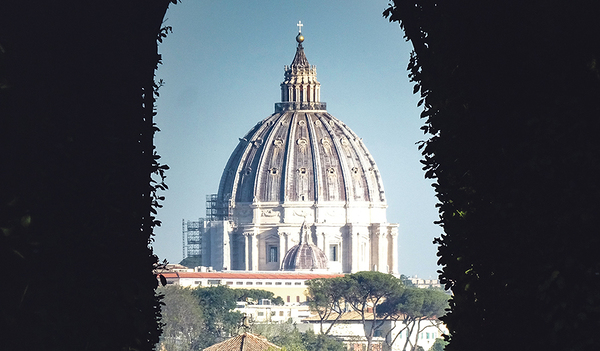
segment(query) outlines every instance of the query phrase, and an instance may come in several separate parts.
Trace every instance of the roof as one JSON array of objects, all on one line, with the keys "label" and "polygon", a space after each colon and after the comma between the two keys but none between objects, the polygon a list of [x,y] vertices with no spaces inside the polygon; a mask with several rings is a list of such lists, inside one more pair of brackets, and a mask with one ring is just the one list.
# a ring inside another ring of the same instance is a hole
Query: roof
[{"label": "roof", "polygon": [[303,68],[307,68],[309,67],[309,63],[307,59],[303,50],[303,46],[300,42],[297,47],[296,53],[295,56],[291,65],[292,67]]},{"label": "roof", "polygon": [[280,350],[280,347],[267,341],[265,337],[248,333],[244,333],[204,349],[204,351],[260,351],[272,349]]},{"label": "roof", "polygon": [[292,247],[285,255],[282,266],[284,270],[312,270],[314,269],[323,270],[327,269],[328,260],[323,251],[311,242],[308,238],[307,227],[304,222],[300,233],[301,241],[300,243]]},{"label": "roof", "polygon": [[196,278],[219,279],[273,279],[306,280],[321,278],[332,278],[344,276],[343,274],[315,273],[285,273],[277,271],[273,273],[232,272],[168,272],[161,274],[166,278]]},{"label": "roof", "polygon": [[[346,124],[329,114],[320,100],[320,84],[316,79],[316,67],[310,67],[302,46],[298,45],[292,65],[286,69],[282,88],[282,102],[276,112],[253,127],[240,141],[231,155],[223,172],[218,191],[218,208],[236,207],[240,209],[253,203],[309,203],[316,202],[342,208],[356,204],[365,208],[387,207],[381,176],[373,158],[363,142]],[[271,216],[279,216],[280,212],[276,211]]]}]

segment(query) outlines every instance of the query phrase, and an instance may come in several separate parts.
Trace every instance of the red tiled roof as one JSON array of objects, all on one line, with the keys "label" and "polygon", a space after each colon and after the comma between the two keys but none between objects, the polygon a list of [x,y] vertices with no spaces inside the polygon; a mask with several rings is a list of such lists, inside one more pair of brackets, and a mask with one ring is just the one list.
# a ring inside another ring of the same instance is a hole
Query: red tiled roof
[{"label": "red tiled roof", "polygon": [[279,279],[302,280],[306,280],[320,278],[331,278],[345,276],[342,274],[316,273],[286,273],[280,272],[268,273],[264,272],[260,273],[242,272],[167,272],[161,274],[166,278],[199,278],[222,279]]},{"label": "red tiled roof", "polygon": [[276,350],[280,350],[280,347],[267,341],[264,337],[248,333],[242,334],[206,348],[202,351],[253,351]]}]

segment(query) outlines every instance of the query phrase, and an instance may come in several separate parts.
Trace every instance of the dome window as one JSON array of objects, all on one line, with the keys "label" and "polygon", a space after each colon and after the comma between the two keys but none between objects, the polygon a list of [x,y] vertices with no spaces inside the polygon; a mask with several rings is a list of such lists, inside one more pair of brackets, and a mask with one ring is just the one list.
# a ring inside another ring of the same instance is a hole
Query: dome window
[{"label": "dome window", "polygon": [[275,175],[278,173],[278,169],[276,168],[272,168],[269,170],[270,174]]},{"label": "dome window", "polygon": [[298,169],[300,170],[298,170],[300,174],[305,175],[307,173],[307,169],[304,167],[300,168]]},{"label": "dome window", "polygon": [[302,147],[306,146],[308,144],[308,140],[306,138],[302,137],[297,140],[297,144]]},{"label": "dome window", "polygon": [[331,167],[327,169],[327,173],[331,175],[334,175],[335,173],[335,169]]}]

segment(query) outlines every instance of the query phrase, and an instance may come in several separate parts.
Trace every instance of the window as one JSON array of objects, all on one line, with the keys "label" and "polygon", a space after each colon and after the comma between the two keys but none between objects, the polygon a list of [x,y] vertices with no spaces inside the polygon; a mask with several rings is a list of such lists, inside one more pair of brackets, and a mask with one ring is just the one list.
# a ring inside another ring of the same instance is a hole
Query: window
[{"label": "window", "polygon": [[333,261],[338,261],[338,246],[337,244],[333,244],[331,245],[330,246],[330,260]]},{"label": "window", "polygon": [[208,280],[208,284],[211,285],[219,285],[221,281],[222,280]]},{"label": "window", "polygon": [[265,285],[272,285],[272,282],[265,282]]},{"label": "window", "polygon": [[237,283],[236,281],[236,285],[243,285],[243,282],[238,281]]},{"label": "window", "polygon": [[259,316],[264,316],[264,312],[259,311],[257,314]]},{"label": "window", "polygon": [[246,282],[246,285],[253,285],[253,282]]},{"label": "window", "polygon": [[280,282],[275,282],[275,285],[282,285],[282,283]]},{"label": "window", "polygon": [[268,262],[278,262],[278,248],[275,246],[269,246],[268,249]]},{"label": "window", "polygon": [[284,315],[284,311],[279,311],[279,316],[283,316]]},{"label": "window", "polygon": [[262,285],[262,282],[256,282],[256,285]]},{"label": "window", "polygon": [[233,285],[233,282],[229,281],[225,283],[228,285]]},{"label": "window", "polygon": [[285,285],[291,285],[291,282],[285,282]]},{"label": "window", "polygon": [[300,300],[300,296],[296,296],[296,302],[298,302],[299,304]]},{"label": "window", "polygon": [[195,281],[194,284],[197,285],[202,285],[202,281]]},{"label": "window", "polygon": [[289,304],[290,300],[290,296],[287,296],[287,301]]},{"label": "window", "polygon": [[301,282],[295,282],[294,285],[301,285]]}]

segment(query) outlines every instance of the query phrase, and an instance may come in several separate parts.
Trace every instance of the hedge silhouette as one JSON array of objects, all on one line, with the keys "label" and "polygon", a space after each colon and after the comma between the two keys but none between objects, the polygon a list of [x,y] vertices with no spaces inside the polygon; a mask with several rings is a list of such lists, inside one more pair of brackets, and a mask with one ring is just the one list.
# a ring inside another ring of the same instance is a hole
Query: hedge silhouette
[{"label": "hedge silhouette", "polygon": [[1,2],[0,10],[0,263],[4,270],[0,295],[1,347],[5,350],[150,350],[158,340],[160,332],[160,305],[154,291],[156,280],[152,270],[158,259],[149,247],[159,205],[166,166],[160,165],[153,144],[154,126],[154,72],[160,60],[157,50],[157,39],[164,35],[162,20],[170,0],[95,1],[67,1],[53,2],[36,0],[25,2]]},{"label": "hedge silhouette", "polygon": [[438,239],[442,281],[453,291],[451,310],[444,319],[452,336],[445,350],[589,350],[600,344],[597,315],[600,311],[600,262],[597,218],[600,214],[598,175],[600,171],[600,75],[599,71],[600,35],[599,6],[585,1],[432,1],[394,0],[383,15],[399,23],[415,49],[408,66],[416,92],[420,92],[425,124],[422,129],[430,138],[422,144],[426,177],[433,179],[439,202],[440,220],[444,233]]}]

